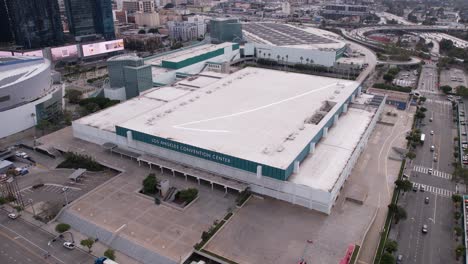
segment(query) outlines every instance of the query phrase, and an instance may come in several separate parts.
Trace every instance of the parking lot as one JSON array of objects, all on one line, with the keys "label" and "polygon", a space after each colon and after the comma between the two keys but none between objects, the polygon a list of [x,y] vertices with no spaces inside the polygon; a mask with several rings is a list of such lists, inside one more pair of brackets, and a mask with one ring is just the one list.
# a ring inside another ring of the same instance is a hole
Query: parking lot
[{"label": "parking lot", "polygon": [[455,88],[461,85],[467,87],[467,79],[465,74],[463,70],[452,68],[453,69],[446,70],[442,70],[440,76],[440,86],[448,85],[449,86],[453,88]]},{"label": "parking lot", "polygon": [[417,83],[418,75],[418,74],[417,70],[401,70],[397,75],[394,80],[393,83],[396,85],[404,87],[410,87],[415,88]]},{"label": "parking lot", "polygon": [[13,153],[25,153],[34,163],[20,157],[9,158],[17,168],[23,168],[28,170],[28,173],[24,175],[19,175],[15,177],[17,181],[21,196],[26,210],[41,216],[42,211],[46,211],[46,208],[52,206],[60,208],[73,201],[115,176],[117,172],[111,170],[107,170],[102,172],[85,172],[76,182],[68,178],[75,170],[71,169],[58,169],[54,168],[64,159],[62,158],[54,159],[46,155],[23,148],[16,148]]}]

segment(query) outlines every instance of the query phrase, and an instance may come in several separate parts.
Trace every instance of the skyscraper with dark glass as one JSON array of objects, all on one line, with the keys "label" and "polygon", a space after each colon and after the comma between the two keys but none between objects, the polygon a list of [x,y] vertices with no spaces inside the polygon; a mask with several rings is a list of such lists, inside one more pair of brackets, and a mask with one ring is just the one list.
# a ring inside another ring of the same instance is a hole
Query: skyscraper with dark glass
[{"label": "skyscraper with dark glass", "polygon": [[11,25],[10,17],[8,13],[6,4],[6,0],[0,0],[0,43],[6,43],[14,41]]},{"label": "skyscraper with dark glass", "polygon": [[[62,25],[60,18],[59,9],[57,0],[0,0],[0,17],[1,25],[0,36],[6,38],[13,36],[17,45],[23,46],[28,49],[44,47],[63,44],[64,40]],[[8,35],[8,21],[10,29],[10,35]]]},{"label": "skyscraper with dark glass", "polygon": [[115,35],[111,0],[65,0],[65,4],[68,20],[70,33],[76,36],[81,36],[95,34],[102,34],[106,40],[114,39]]}]

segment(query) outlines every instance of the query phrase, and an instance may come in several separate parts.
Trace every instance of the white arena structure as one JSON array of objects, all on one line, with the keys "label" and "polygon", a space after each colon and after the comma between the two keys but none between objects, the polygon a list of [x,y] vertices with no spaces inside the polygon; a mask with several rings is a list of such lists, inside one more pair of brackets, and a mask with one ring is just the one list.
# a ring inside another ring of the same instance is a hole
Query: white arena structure
[{"label": "white arena structure", "polygon": [[287,72],[248,67],[231,74],[204,72],[169,86],[152,89],[133,99],[72,122],[74,137],[105,146],[114,145],[125,152],[138,154],[136,159],[141,163],[163,168],[167,166],[154,160],[162,160],[179,164],[197,171],[195,178],[209,182],[224,182],[227,189],[231,186],[248,186],[252,191],[329,214],[334,203],[369,137],[383,108],[385,98],[361,93],[361,88],[358,82]]},{"label": "white arena structure", "polygon": [[338,38],[338,36],[330,32],[314,28],[306,27],[302,28],[291,25],[269,22],[264,22],[260,23],[248,23],[242,24],[244,38],[249,42],[245,46],[253,45],[255,49],[255,54],[256,58],[266,59],[276,61],[282,64],[299,64],[318,65],[328,67],[334,66],[336,61],[344,54],[347,48],[346,43]]},{"label": "white arena structure", "polygon": [[62,85],[55,85],[52,83],[51,70],[51,64],[49,60],[37,57],[0,57],[0,119],[3,123],[0,127],[0,138],[6,137],[15,133],[23,131],[36,125],[39,120],[52,118],[56,113],[62,109]]}]

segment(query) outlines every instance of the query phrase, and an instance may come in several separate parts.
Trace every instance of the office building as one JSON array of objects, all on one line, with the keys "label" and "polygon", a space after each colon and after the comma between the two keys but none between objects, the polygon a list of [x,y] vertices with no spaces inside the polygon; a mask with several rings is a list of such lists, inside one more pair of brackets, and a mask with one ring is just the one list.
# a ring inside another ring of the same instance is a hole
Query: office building
[{"label": "office building", "polygon": [[8,43],[14,41],[10,18],[8,13],[7,11],[6,0],[0,0],[0,26],[1,24],[0,28],[0,43]]},{"label": "office building", "polygon": [[[0,17],[1,39],[9,40],[13,35],[16,44],[28,49],[33,48],[37,48],[64,44],[63,31],[58,4],[56,0],[37,0],[33,1],[27,0],[1,0]],[[8,34],[9,27],[11,33]]]},{"label": "office building", "polygon": [[168,29],[170,38],[177,41],[183,41],[183,42],[197,39],[198,38],[203,38],[205,33],[205,24],[202,22],[201,24],[197,22],[198,23],[191,23],[187,21],[178,22],[172,21],[168,21],[167,24]]},{"label": "office building", "polygon": [[100,34],[107,40],[115,39],[115,33],[111,0],[65,0],[65,4],[68,20],[70,33],[76,37],[81,36]]},{"label": "office building", "polygon": [[152,78],[151,65],[145,65],[143,59],[133,55],[120,55],[108,59],[107,63],[110,81],[109,83],[109,87],[105,87],[104,93],[107,98],[124,101],[139,95],[142,92],[153,87]]},{"label": "office building", "polygon": [[233,42],[241,42],[243,38],[242,35],[242,26],[238,19],[230,18],[215,18],[210,21],[210,34],[212,43]]},{"label": "office building", "polygon": [[143,1],[133,0],[126,0],[128,1],[123,1],[123,10],[127,11],[130,15],[130,13],[140,12],[144,12],[148,13],[155,12],[155,2],[153,1],[147,0]]}]

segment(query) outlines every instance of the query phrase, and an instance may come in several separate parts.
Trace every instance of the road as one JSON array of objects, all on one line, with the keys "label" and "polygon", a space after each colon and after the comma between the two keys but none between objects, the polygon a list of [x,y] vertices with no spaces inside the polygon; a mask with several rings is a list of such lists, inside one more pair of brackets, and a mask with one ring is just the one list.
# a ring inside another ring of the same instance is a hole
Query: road
[{"label": "road", "polygon": [[[427,108],[426,117],[421,123],[419,129],[426,135],[424,145],[416,147],[416,157],[413,162],[407,164],[405,172],[409,175],[412,182],[425,185],[426,191],[414,191],[404,194],[399,201],[399,205],[404,207],[407,212],[407,219],[399,223],[396,228],[399,247],[397,254],[403,255],[403,263],[433,264],[440,263],[454,263],[454,258],[453,227],[453,205],[450,197],[455,191],[455,183],[451,181],[452,164],[454,160],[453,151],[454,125],[452,115],[452,106],[445,96],[440,94],[437,87],[437,68],[433,65],[427,65],[423,67],[418,88],[419,92],[427,98],[423,106]],[[428,234],[422,234],[422,225],[428,225]],[[430,198],[428,205],[424,201],[426,197]],[[432,174],[428,172],[430,168],[434,169]],[[435,150],[431,152],[431,145]]]},{"label": "road", "polygon": [[[79,249],[69,250],[62,246],[62,242],[58,241],[52,243],[48,247],[48,243],[54,236],[33,225],[24,221],[20,218],[15,220],[9,219],[6,212],[2,210],[0,212],[0,263],[51,263],[55,264],[88,263],[93,263],[94,257]],[[47,251],[51,257],[45,258]]]}]

